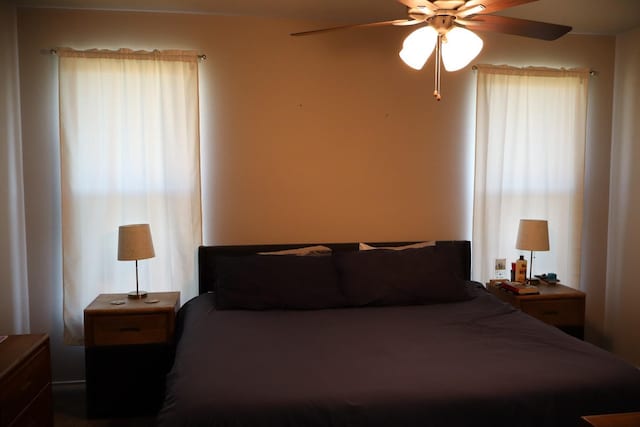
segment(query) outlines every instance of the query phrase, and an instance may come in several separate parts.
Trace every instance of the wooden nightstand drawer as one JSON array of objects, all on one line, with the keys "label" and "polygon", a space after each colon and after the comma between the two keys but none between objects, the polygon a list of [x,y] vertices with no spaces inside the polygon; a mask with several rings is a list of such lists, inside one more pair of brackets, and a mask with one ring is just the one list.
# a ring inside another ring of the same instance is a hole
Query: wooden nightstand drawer
[{"label": "wooden nightstand drawer", "polygon": [[96,316],[91,319],[92,337],[92,342],[86,344],[100,346],[163,343],[168,342],[170,338],[168,335],[171,328],[168,323],[173,322],[173,317],[162,313],[157,314]]},{"label": "wooden nightstand drawer", "polygon": [[33,356],[29,359],[11,376],[0,386],[0,406],[2,409],[1,413],[0,426],[8,425],[38,394],[49,382],[50,375],[49,364],[49,354],[46,348],[42,348]]},{"label": "wooden nightstand drawer", "polygon": [[565,299],[560,299],[556,300],[529,300],[521,302],[521,309],[528,314],[550,324],[559,326],[582,325],[584,321],[584,306],[581,300]]}]

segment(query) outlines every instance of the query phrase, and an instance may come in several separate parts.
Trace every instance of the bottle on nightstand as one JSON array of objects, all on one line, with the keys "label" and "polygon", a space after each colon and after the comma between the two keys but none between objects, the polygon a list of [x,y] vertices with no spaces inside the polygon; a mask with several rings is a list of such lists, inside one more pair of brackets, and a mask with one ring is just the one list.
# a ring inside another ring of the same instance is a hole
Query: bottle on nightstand
[{"label": "bottle on nightstand", "polygon": [[523,255],[520,255],[520,257],[516,262],[516,269],[515,280],[516,282],[525,283],[526,281],[527,262]]}]

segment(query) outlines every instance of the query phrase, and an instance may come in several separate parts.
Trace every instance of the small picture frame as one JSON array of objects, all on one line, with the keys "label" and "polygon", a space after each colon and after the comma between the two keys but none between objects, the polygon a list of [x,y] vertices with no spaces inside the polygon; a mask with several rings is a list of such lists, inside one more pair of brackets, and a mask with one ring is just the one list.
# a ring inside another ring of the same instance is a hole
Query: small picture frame
[{"label": "small picture frame", "polygon": [[494,269],[495,273],[495,278],[498,279],[506,279],[507,275],[506,268],[507,263],[506,262],[506,258],[497,258],[499,259],[495,259]]}]

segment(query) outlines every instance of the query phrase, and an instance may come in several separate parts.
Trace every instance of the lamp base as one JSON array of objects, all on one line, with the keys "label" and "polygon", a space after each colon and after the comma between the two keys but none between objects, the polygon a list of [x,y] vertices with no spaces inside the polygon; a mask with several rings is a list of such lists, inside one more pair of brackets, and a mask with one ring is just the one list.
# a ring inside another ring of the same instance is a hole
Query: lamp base
[{"label": "lamp base", "polygon": [[133,290],[135,291],[130,291],[128,294],[128,298],[135,299],[137,299],[146,298],[148,294],[147,293],[146,291],[141,291],[143,290],[137,291]]}]

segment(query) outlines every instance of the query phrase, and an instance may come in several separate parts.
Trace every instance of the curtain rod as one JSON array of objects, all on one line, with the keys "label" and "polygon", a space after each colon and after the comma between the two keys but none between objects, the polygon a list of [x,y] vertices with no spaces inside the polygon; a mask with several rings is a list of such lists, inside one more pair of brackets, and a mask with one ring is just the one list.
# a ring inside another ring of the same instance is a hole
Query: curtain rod
[{"label": "curtain rod", "polygon": [[[207,58],[207,55],[205,54],[199,54],[201,55],[197,55],[197,57],[200,61],[205,62],[206,62]],[[53,48],[51,48],[50,50],[49,48],[49,53],[52,55],[57,55],[57,49]]]},{"label": "curtain rod", "polygon": [[[594,76],[598,76],[599,74],[600,73],[596,70],[590,69],[589,71],[589,75],[593,77]],[[477,71],[478,70],[478,66],[476,65],[472,65],[472,67],[471,67],[473,71]]]}]

